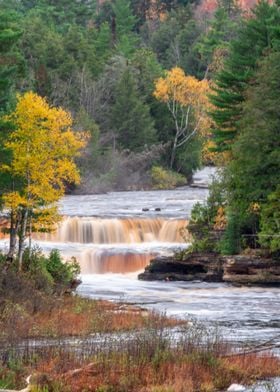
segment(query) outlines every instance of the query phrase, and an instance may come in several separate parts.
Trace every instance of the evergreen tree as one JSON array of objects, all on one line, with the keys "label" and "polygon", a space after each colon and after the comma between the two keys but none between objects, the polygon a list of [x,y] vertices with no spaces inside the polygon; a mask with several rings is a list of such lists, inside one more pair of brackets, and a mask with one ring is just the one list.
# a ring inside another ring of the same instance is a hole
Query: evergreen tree
[{"label": "evergreen tree", "polygon": [[156,140],[155,136],[154,123],[150,115],[149,107],[143,102],[137,90],[137,86],[130,70],[128,69],[124,71],[124,72],[118,84],[117,85],[115,94],[116,100],[112,108],[111,120],[112,128],[115,130],[117,142],[120,147],[129,149],[135,151],[143,150],[145,146],[155,142]]},{"label": "evergreen tree", "polygon": [[117,51],[128,58],[135,50],[137,45],[138,39],[134,31],[137,21],[136,17],[133,14],[131,9],[129,0],[116,0],[112,7],[113,7],[115,27],[116,41]]},{"label": "evergreen tree", "polygon": [[237,123],[241,116],[242,108],[242,103],[244,100],[244,93],[247,88],[257,66],[257,62],[267,49],[275,47],[280,43],[280,10],[278,4],[270,4],[262,0],[254,11],[254,17],[244,22],[239,32],[238,38],[231,42],[229,56],[225,63],[224,69],[217,75],[215,93],[211,97],[212,102],[216,107],[212,114],[212,116],[217,126],[214,132],[214,137],[217,147],[221,151],[228,150],[239,130]]},{"label": "evergreen tree", "polygon": [[[266,207],[269,195],[276,191],[276,187],[280,182],[280,139],[279,135],[280,123],[279,111],[280,103],[280,80],[279,76],[280,72],[280,50],[267,55],[260,63],[259,69],[256,74],[252,85],[246,94],[246,100],[243,106],[243,116],[239,123],[240,133],[232,148],[233,159],[228,166],[227,187],[229,206],[230,210],[240,217],[241,225],[244,234],[255,234],[259,229],[259,214],[262,209],[268,211]],[[269,202],[273,202],[272,198]]]},{"label": "evergreen tree", "polygon": [[[22,58],[18,49],[18,41],[21,35],[21,31],[18,26],[19,22],[19,18],[17,14],[8,10],[6,11],[0,11],[0,165],[7,164],[11,158],[11,154],[5,149],[4,145],[9,133],[12,129],[12,124],[4,117],[13,107],[15,95],[15,85],[19,78],[23,74],[24,68],[24,63]],[[11,179],[10,175],[1,171],[0,174],[0,196],[11,183]],[[0,205],[2,202],[0,199]]]},{"label": "evergreen tree", "polygon": [[198,42],[196,46],[199,53],[204,64],[208,67],[211,63],[213,59],[213,55],[216,49],[220,47],[226,47],[233,37],[234,37],[237,26],[237,23],[231,19],[226,11],[224,7],[219,7],[216,11],[213,18],[210,22],[209,28],[206,30],[205,34],[201,35]]},{"label": "evergreen tree", "polygon": [[259,236],[259,241],[264,247],[269,248],[273,252],[277,252],[280,256],[280,185],[278,185],[276,191],[271,193],[268,197],[268,201],[263,207],[261,213],[260,226],[261,230]]},{"label": "evergreen tree", "polygon": [[21,34],[18,24],[19,19],[17,15],[8,11],[0,11],[0,54],[1,58],[0,65],[0,115],[9,109],[9,105],[11,101],[13,93],[13,88],[15,84],[15,79],[19,71],[19,65],[22,65],[22,59],[18,51],[17,44]]}]

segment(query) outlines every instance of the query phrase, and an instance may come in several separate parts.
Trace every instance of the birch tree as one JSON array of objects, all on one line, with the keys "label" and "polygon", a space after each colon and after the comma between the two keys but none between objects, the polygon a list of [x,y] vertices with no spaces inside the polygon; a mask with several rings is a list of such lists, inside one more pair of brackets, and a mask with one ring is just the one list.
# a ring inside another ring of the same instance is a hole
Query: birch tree
[{"label": "birch tree", "polygon": [[166,72],[166,76],[156,80],[155,85],[154,96],[159,100],[165,103],[172,116],[174,122],[175,130],[174,138],[172,142],[172,147],[170,163],[170,168],[173,169],[177,149],[185,144],[193,138],[197,133],[206,134],[210,127],[210,119],[207,114],[207,110],[209,107],[209,102],[207,96],[209,89],[209,84],[207,80],[200,81],[192,76],[185,75],[184,71],[180,67],[176,67]]}]

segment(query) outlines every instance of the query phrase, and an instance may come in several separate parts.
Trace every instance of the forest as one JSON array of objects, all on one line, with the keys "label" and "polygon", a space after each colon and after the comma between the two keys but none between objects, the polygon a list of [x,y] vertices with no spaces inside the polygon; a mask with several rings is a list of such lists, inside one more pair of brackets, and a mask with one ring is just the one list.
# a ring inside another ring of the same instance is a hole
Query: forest
[{"label": "forest", "polygon": [[[23,141],[41,127],[36,117],[42,115],[43,106],[47,111],[64,110],[64,122],[59,129],[71,125],[74,134],[70,136],[72,168],[61,165],[60,178],[56,186],[69,192],[84,193],[105,192],[111,190],[164,189],[186,184],[195,169],[205,164],[216,165],[221,168],[221,180],[204,211],[196,211],[199,220],[213,227],[222,225],[226,226],[225,252],[233,253],[252,243],[259,232],[259,242],[273,251],[279,250],[279,182],[280,170],[279,132],[280,126],[278,110],[279,106],[280,13],[279,2],[260,1],[257,5],[229,0],[198,2],[194,1],[122,0],[108,1],[86,0],[60,1],[2,0],[0,17],[1,141],[1,180],[2,202],[9,206],[17,201],[11,199],[12,192],[26,184],[28,171],[21,166],[19,137]],[[30,107],[30,130],[24,135],[17,134],[17,127],[25,121],[24,106]],[[41,149],[48,155],[56,143],[58,135],[50,125],[44,131],[53,133],[52,144]],[[49,203],[57,199],[58,193],[52,200],[50,188],[43,188],[35,194],[39,204],[43,194],[49,193]],[[33,162],[40,138],[32,140]],[[81,175],[80,184],[74,167],[74,157]],[[47,168],[41,165],[41,170],[47,172]]]},{"label": "forest", "polygon": [[[237,31],[248,19],[248,10],[229,0],[217,4],[188,1],[130,1],[126,0],[106,1],[89,0],[79,1],[1,1],[1,7],[1,104],[2,112],[9,111],[15,104],[15,92],[23,93],[30,90],[47,99],[50,105],[62,107],[72,114],[75,130],[87,130],[92,136],[78,163],[82,176],[82,182],[76,192],[83,193],[103,192],[114,189],[118,190],[169,187],[186,183],[195,169],[205,163],[212,164],[214,153],[208,150],[211,124],[208,97],[211,81],[220,69],[229,49],[229,44],[237,35]],[[173,73],[174,84],[170,85],[168,95],[172,97],[173,89],[183,90],[176,104],[176,119],[171,111],[161,86],[157,81],[176,68],[182,71]],[[180,122],[186,126],[179,129]],[[187,93],[189,101],[184,98]]]}]

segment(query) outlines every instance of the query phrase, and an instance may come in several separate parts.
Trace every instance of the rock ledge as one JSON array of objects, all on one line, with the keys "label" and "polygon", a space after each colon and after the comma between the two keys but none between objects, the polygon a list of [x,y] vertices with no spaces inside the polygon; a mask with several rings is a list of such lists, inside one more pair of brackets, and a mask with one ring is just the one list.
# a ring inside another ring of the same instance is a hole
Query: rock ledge
[{"label": "rock ledge", "polygon": [[143,272],[137,277],[141,280],[146,280],[150,281],[155,280],[168,280],[192,281],[196,280],[210,282],[226,282],[241,285],[267,285],[280,286],[280,261],[261,257],[240,255],[232,256],[223,256],[213,253],[194,253],[186,255],[184,259],[180,260],[175,257],[169,257],[159,256],[153,259]]}]

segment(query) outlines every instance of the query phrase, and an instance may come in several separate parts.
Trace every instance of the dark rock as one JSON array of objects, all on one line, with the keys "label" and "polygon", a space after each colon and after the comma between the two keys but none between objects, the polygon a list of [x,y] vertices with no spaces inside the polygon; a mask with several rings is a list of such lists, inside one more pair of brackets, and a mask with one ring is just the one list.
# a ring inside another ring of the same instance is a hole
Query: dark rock
[{"label": "dark rock", "polygon": [[242,285],[246,284],[257,285],[273,285],[280,286],[280,262],[276,260],[268,259],[255,256],[253,257],[240,255],[238,256],[225,257],[224,267],[223,265],[224,272],[223,279],[225,282],[229,282]]},{"label": "dark rock", "polygon": [[170,280],[193,281],[195,280],[213,282],[226,282],[241,285],[267,285],[280,286],[280,261],[252,256],[223,256],[213,253],[192,253],[185,256],[183,260],[178,260],[174,257],[169,257],[159,256],[152,260],[143,273],[137,277],[141,280]]},{"label": "dark rock", "polygon": [[143,213],[144,212],[149,211],[149,208],[142,208]]},{"label": "dark rock", "polygon": [[222,274],[223,274],[221,257],[218,255],[209,253],[205,255],[201,254],[192,254],[188,255],[182,260],[178,260],[173,257],[169,257],[159,256],[152,260],[143,273],[138,276],[139,279],[144,280],[177,280],[190,281],[194,280],[207,281],[213,281],[218,282],[222,281]]},{"label": "dark rock", "polygon": [[155,211],[159,212],[160,210],[161,212],[161,208],[157,207],[156,209],[155,207]]}]

